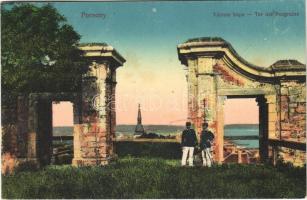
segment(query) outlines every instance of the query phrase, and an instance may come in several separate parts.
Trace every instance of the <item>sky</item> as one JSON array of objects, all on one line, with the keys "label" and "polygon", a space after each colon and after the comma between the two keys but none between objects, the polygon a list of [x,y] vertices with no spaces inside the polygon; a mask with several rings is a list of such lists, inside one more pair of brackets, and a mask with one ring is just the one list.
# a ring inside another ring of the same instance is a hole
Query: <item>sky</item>
[{"label": "sky", "polygon": [[[251,63],[261,66],[266,67],[281,59],[296,59],[305,64],[305,5],[304,0],[274,0],[270,1],[193,1],[185,2],[181,1],[123,2],[58,2],[53,4],[81,36],[81,42],[104,42],[116,48],[127,61],[123,67],[117,69],[116,103],[117,113],[117,124],[136,124],[137,104],[141,104],[143,119],[143,124],[184,124],[187,117],[187,86],[185,77],[186,69],[179,61],[176,48],[178,44],[182,43],[191,38],[202,37],[221,37],[231,43],[239,55]],[[225,105],[225,123],[258,123],[258,108],[254,99],[228,99]],[[68,118],[63,113],[71,117],[69,104],[58,104],[54,109],[55,113],[58,106],[62,113],[54,116],[54,125],[71,125]],[[273,12],[296,12],[298,16],[287,17],[279,16],[256,16],[255,12],[260,13]],[[250,16],[236,17],[218,17],[213,13],[250,13]],[[85,17],[85,14],[98,14],[105,17]]]}]

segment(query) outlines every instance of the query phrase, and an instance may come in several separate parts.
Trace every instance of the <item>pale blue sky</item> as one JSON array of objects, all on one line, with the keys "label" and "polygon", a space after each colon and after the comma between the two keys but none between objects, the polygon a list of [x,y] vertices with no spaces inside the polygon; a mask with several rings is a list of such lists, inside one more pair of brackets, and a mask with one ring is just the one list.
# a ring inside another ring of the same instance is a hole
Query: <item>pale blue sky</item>
[{"label": "pale blue sky", "polygon": [[[208,36],[218,36],[223,38],[231,43],[241,56],[252,62],[259,60],[261,65],[267,66],[276,60],[284,58],[296,58],[304,63],[305,39],[305,6],[303,0],[273,0],[271,1],[228,1],[160,2],[66,2],[55,3],[55,7],[66,17],[68,21],[82,36],[81,42],[100,42],[104,41],[114,46],[125,56],[126,53],[131,51],[136,53],[141,59],[148,60],[153,58],[158,59],[164,59],[177,58],[176,49],[176,45],[190,38]],[[299,17],[255,17],[254,15],[240,18],[234,17],[214,17],[212,12],[235,12],[252,13],[256,12],[268,12],[272,11],[285,12],[299,12]],[[106,15],[106,19],[96,18],[81,18],[81,12],[90,13],[102,13]]]},{"label": "pale blue sky", "polygon": [[[194,1],[186,2],[182,1],[150,2],[58,2],[53,4],[82,37],[80,42],[105,42],[115,47],[127,60],[123,68],[117,69],[117,124],[136,124],[137,106],[138,102],[142,104],[144,124],[171,124],[174,120],[178,124],[183,124],[186,119],[186,91],[187,93],[184,67],[179,63],[176,46],[190,38],[201,37],[221,37],[230,42],[238,53],[248,61],[254,64],[266,67],[281,59],[296,59],[305,64],[305,0],[276,0],[266,1]],[[257,12],[273,12],[271,11],[286,12],[297,12],[300,16],[290,17],[258,17],[253,14]],[[258,115],[247,114],[246,121],[235,121],[233,117],[228,117],[234,121],[229,122],[226,118],[226,123],[258,123]],[[242,17],[214,17],[213,12],[228,13],[249,13],[253,15]],[[82,12],[90,14],[105,14],[106,18],[82,18]],[[257,106],[255,102],[250,102],[250,112],[257,113]],[[246,113],[238,103],[232,102],[229,108],[237,107]]]}]

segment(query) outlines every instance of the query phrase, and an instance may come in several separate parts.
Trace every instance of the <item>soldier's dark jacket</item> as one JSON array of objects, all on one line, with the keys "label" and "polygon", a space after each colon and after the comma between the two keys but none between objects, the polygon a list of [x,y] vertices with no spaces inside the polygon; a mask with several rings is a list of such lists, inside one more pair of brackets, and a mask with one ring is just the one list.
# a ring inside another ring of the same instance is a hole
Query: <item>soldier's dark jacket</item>
[{"label": "soldier's dark jacket", "polygon": [[182,133],[182,135],[181,146],[194,147],[197,145],[197,139],[196,134],[194,129],[185,129]]},{"label": "soldier's dark jacket", "polygon": [[206,148],[210,148],[211,146],[211,142],[212,142],[214,138],[214,134],[211,131],[207,130],[203,130],[201,134],[200,143],[200,148],[202,149]]}]

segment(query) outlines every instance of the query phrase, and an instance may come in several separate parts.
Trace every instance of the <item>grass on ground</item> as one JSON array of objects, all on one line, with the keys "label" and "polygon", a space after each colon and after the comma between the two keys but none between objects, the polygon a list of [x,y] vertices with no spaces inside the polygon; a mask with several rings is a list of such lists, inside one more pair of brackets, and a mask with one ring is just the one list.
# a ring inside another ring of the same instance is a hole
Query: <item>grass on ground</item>
[{"label": "grass on ground", "polygon": [[179,159],[169,159],[126,156],[109,165],[102,167],[86,167],[76,168],[68,165],[56,166],[49,166],[43,169],[36,171],[24,171],[8,176],[2,176],[2,197],[5,198],[109,198],[302,198],[306,196],[305,168],[282,167],[276,168],[271,166],[257,165],[242,165],[234,164],[216,165],[211,168],[195,167],[191,168],[187,167],[180,167]]}]

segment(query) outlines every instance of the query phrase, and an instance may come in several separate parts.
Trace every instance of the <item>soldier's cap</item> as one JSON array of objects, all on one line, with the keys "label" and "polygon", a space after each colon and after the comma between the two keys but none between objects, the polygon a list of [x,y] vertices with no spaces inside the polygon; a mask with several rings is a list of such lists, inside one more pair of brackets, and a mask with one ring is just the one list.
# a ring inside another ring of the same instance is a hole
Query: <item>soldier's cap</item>
[{"label": "soldier's cap", "polygon": [[206,122],[201,125],[204,127],[208,127],[208,123]]},{"label": "soldier's cap", "polygon": [[186,126],[191,126],[191,122],[186,122]]}]

